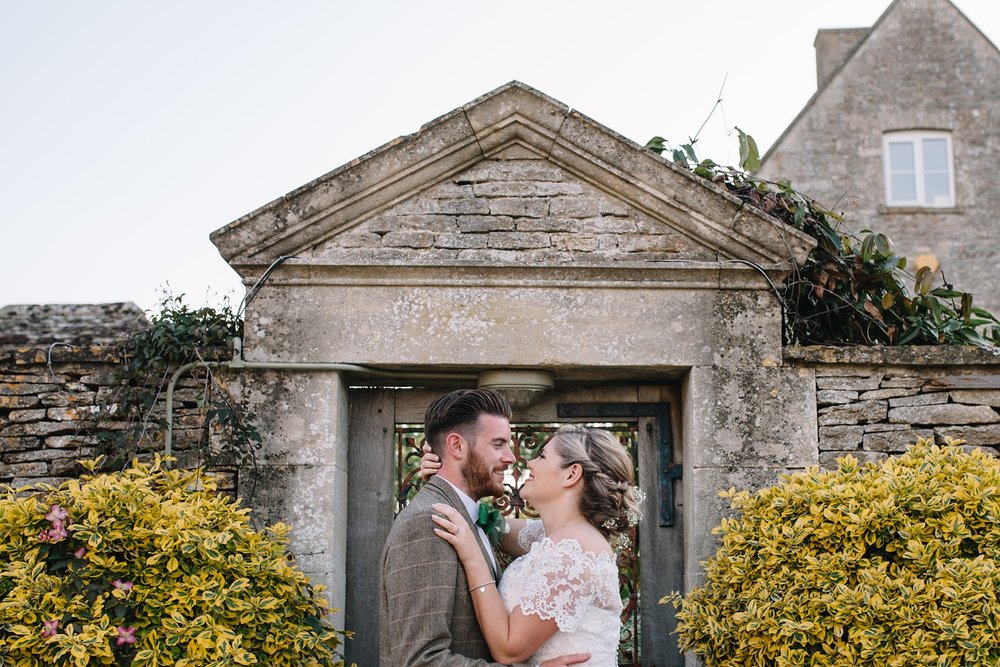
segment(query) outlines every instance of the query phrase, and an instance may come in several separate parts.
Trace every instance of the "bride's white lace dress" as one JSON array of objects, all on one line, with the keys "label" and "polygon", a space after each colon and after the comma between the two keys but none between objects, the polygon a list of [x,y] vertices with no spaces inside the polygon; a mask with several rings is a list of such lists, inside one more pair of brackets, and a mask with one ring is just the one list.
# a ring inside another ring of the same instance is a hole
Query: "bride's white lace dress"
[{"label": "bride's white lace dress", "polygon": [[518,542],[527,552],[512,562],[501,579],[499,591],[508,612],[520,605],[523,614],[535,614],[544,620],[555,619],[558,627],[556,634],[543,644],[528,662],[536,666],[547,659],[571,653],[588,652],[592,655],[587,667],[616,667],[622,605],[619,593],[619,580],[615,557],[607,553],[596,554],[585,552],[576,540],[566,539],[555,542],[545,536],[542,521],[530,521],[521,532]]}]

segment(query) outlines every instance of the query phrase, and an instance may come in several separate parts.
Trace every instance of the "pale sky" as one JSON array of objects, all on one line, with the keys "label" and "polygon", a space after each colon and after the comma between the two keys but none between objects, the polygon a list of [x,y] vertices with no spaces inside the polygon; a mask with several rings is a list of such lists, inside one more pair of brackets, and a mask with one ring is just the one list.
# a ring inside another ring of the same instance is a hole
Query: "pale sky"
[{"label": "pale sky", "polygon": [[[678,145],[696,132],[713,106],[724,80],[723,103],[701,134],[699,153],[722,163],[737,162],[736,125],[753,135],[763,151],[775,140],[815,91],[814,37],[818,28],[871,26],[890,0],[680,0],[606,2],[538,0],[336,1],[181,0],[159,1],[0,0],[0,304],[133,302],[153,310],[165,285],[194,306],[242,298],[243,286],[209,240],[210,232],[356,157],[511,80],[521,80],[640,144],[658,133]],[[956,0],[955,4],[994,42],[1000,41],[1000,0]]]}]

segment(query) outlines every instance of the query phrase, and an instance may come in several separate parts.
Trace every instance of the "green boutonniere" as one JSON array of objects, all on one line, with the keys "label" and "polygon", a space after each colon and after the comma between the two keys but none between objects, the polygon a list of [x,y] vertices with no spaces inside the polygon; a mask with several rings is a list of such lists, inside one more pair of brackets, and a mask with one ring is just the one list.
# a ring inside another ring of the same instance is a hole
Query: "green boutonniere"
[{"label": "green boutonniere", "polygon": [[506,523],[504,518],[500,511],[493,506],[492,503],[480,502],[476,522],[478,526],[482,527],[492,547],[496,548],[506,531]]}]

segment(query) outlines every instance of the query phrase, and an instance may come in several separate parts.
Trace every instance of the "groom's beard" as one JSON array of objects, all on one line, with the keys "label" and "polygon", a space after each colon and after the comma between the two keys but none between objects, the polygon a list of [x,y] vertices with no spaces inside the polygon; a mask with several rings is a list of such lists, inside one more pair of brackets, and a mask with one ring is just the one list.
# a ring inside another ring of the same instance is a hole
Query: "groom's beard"
[{"label": "groom's beard", "polygon": [[500,496],[504,494],[504,489],[502,483],[498,483],[494,478],[494,472],[506,470],[506,465],[492,469],[488,467],[482,457],[477,454],[475,448],[470,448],[468,461],[461,472],[470,496],[477,499],[489,496]]}]

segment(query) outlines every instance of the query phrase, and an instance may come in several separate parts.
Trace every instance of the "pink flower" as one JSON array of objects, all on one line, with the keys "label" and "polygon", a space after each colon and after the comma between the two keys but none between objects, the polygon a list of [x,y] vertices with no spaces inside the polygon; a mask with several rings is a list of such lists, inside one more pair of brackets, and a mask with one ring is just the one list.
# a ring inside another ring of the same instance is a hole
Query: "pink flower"
[{"label": "pink flower", "polygon": [[120,626],[117,628],[118,634],[116,641],[117,646],[121,646],[125,644],[134,644],[136,640],[135,634],[137,629],[134,627],[128,627]]},{"label": "pink flower", "polygon": [[59,622],[56,618],[52,620],[46,621],[43,622],[43,630],[41,636],[44,638],[48,638],[56,635],[58,630]]},{"label": "pink flower", "polygon": [[51,507],[49,513],[44,517],[48,520],[53,523],[54,526],[61,526],[63,522],[68,516],[68,512],[56,504]]},{"label": "pink flower", "polygon": [[112,584],[118,589],[126,592],[132,589],[134,585],[133,582],[127,581],[122,581],[121,579],[117,579]]},{"label": "pink flower", "polygon": [[74,557],[80,559],[84,558],[87,552],[87,548],[84,546],[82,546],[73,552]]},{"label": "pink flower", "polygon": [[68,534],[64,527],[60,525],[48,531],[48,541],[53,542],[58,542],[66,538]]}]

